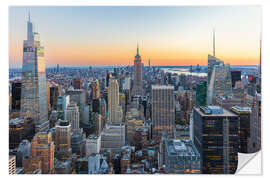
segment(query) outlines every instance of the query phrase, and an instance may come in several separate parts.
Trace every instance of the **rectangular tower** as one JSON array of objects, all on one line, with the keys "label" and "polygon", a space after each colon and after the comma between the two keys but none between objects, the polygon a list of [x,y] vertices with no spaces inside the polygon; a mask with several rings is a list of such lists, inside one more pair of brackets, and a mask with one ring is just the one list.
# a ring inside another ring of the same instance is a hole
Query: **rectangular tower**
[{"label": "rectangular tower", "polygon": [[172,86],[167,86],[153,85],[152,88],[152,113],[153,133],[153,137],[159,140],[161,136],[163,131],[165,131],[168,133],[169,137],[173,137],[173,130],[175,119],[175,108],[174,97],[173,93],[174,87]]},{"label": "rectangular tower", "polygon": [[199,82],[201,83],[197,84],[196,89],[196,106],[204,106],[206,105],[207,89],[207,82],[205,81],[201,81]]},{"label": "rectangular tower", "polygon": [[117,79],[113,78],[111,78],[109,82],[108,95],[108,108],[109,118],[109,122],[115,124],[113,123],[119,124],[117,123],[122,123],[123,115],[122,108],[119,104],[119,88],[118,84]]},{"label": "rectangular tower", "polygon": [[202,174],[234,174],[237,168],[238,162],[238,148],[239,132],[238,134],[239,126],[239,120],[238,116],[233,113],[218,106],[202,106],[199,108],[194,108],[193,113],[193,121],[194,143],[197,149],[200,154],[201,162]]},{"label": "rectangular tower", "polygon": [[251,109],[250,107],[245,107],[235,106],[233,107],[232,107],[231,111],[238,115],[240,120],[240,126],[239,133],[240,131],[239,138],[239,152],[242,153],[248,153],[248,140],[250,139],[251,125],[250,121]]},{"label": "rectangular tower", "polygon": [[40,169],[42,174],[53,174],[54,172],[54,141],[52,141],[52,133],[40,132],[35,135],[36,136],[32,139],[31,146],[31,153],[29,157],[24,159],[23,162],[23,166],[26,174],[31,174],[36,171]]},{"label": "rectangular tower", "polygon": [[13,82],[12,85],[12,110],[17,110],[19,111],[21,107],[21,87],[22,83],[20,82]]}]

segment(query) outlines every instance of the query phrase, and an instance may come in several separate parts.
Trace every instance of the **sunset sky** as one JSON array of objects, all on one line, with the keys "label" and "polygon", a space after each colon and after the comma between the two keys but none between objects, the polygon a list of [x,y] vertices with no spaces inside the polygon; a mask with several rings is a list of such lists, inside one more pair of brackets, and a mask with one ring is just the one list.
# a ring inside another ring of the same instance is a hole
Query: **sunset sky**
[{"label": "sunset sky", "polygon": [[92,6],[78,7],[44,6],[29,7],[19,6],[13,6],[9,8],[9,57],[10,67],[21,67],[22,61],[23,42],[26,38],[28,11],[31,13],[31,20],[34,25],[34,30],[40,34],[41,42],[45,50],[45,59],[47,66],[54,66],[58,64],[65,66],[80,65],[132,65],[136,52],[137,42],[139,45],[140,53],[143,63],[147,64],[149,58],[152,65],[194,65],[198,64],[203,65],[207,65],[207,55],[212,53],[212,31],[215,27],[216,35],[216,56],[224,61],[233,65],[241,65],[258,64],[259,60],[261,21],[261,8],[257,6],[175,6],[168,7],[164,6],[154,6],[110,7],[102,6],[98,7]]}]

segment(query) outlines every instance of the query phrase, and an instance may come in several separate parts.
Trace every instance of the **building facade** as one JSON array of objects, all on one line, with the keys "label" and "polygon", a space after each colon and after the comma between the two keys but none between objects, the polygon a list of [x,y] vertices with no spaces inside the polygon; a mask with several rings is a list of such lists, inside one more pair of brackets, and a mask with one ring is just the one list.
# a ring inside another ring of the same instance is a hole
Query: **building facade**
[{"label": "building facade", "polygon": [[63,120],[59,120],[56,125],[55,140],[55,156],[58,160],[65,161],[70,159],[72,154],[71,143],[71,126],[69,122],[70,121]]},{"label": "building facade", "polygon": [[197,84],[196,89],[196,106],[204,106],[206,105],[207,91],[207,82],[205,81],[201,81],[199,82],[201,83]]},{"label": "building facade", "polygon": [[40,42],[39,34],[33,32],[33,26],[29,15],[29,19],[27,23],[27,40],[24,41],[23,48],[23,58],[22,73],[21,108],[21,117],[26,117],[34,119],[37,133],[39,131],[47,130],[49,127],[48,113],[48,109],[46,81],[45,63],[44,56],[44,48]]},{"label": "building facade", "polygon": [[200,154],[198,152],[192,141],[188,140],[184,140],[168,139],[169,140],[165,140],[165,156],[164,160],[165,168],[166,173],[173,174],[200,174],[201,172]]},{"label": "building facade", "polygon": [[119,88],[117,80],[113,78],[111,78],[109,82],[108,95],[108,104],[109,122],[112,123],[122,123],[123,115],[122,109],[119,103]]},{"label": "building facade", "polygon": [[12,110],[17,110],[19,111],[21,107],[21,89],[22,83],[20,82],[13,82],[12,85]]},{"label": "building facade", "polygon": [[123,124],[106,124],[106,125],[101,133],[101,150],[109,150],[113,153],[118,153],[121,151],[121,147],[125,145],[125,125]]},{"label": "building facade", "polygon": [[76,103],[72,101],[68,106],[66,112],[66,116],[65,114],[66,119],[71,125],[71,131],[76,134],[76,133],[80,133],[81,131],[79,124],[80,125],[79,107],[76,104]]},{"label": "building facade", "polygon": [[240,120],[239,138],[239,152],[242,153],[248,153],[248,144],[249,146],[248,140],[250,139],[251,125],[251,108],[247,107],[233,106],[235,107],[232,107],[231,111],[238,115]]},{"label": "building facade", "polygon": [[153,133],[153,138],[160,139],[161,135],[162,135],[162,131],[167,131],[169,137],[173,137],[173,129],[175,122],[175,105],[173,92],[174,88],[173,86],[168,86],[152,85],[152,113]]},{"label": "building facade", "polygon": [[194,108],[193,113],[193,123],[194,143],[200,155],[202,172],[204,174],[234,174],[236,171],[238,163],[239,129],[239,120],[238,116],[231,112],[218,106],[206,106],[198,108]]},{"label": "building facade", "polygon": [[137,53],[135,57],[134,64],[133,87],[132,92],[132,96],[140,95],[141,96],[143,95],[142,80],[143,82],[142,73],[142,68],[143,64],[142,66],[141,56],[139,54],[139,48],[137,45]]},{"label": "building facade", "polygon": [[52,141],[52,137],[51,133],[42,132],[38,132],[35,136],[31,142],[31,152],[29,157],[24,159],[23,162],[23,166],[26,174],[31,174],[40,169],[42,174],[53,174],[54,172],[54,142]]},{"label": "building facade", "polygon": [[99,136],[89,136],[86,140],[85,151],[86,153],[86,157],[90,156],[92,154],[99,153],[101,148],[101,137]]}]

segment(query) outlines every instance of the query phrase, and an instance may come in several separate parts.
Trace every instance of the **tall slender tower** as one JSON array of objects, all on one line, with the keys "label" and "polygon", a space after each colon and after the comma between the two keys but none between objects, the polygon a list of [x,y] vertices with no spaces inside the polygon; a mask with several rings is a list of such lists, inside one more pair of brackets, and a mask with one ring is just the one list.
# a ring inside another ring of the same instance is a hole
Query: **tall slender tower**
[{"label": "tall slender tower", "polygon": [[113,78],[111,78],[109,82],[108,95],[108,106],[109,118],[109,122],[113,124],[117,123],[121,123],[122,121],[123,116],[122,113],[122,109],[120,105],[119,104],[119,88],[118,84],[117,79]]},{"label": "tall slender tower", "polygon": [[207,91],[207,105],[211,105],[216,103],[215,102],[216,97],[221,96],[231,96],[232,94],[232,87],[231,74],[230,65],[228,64],[224,64],[224,62],[216,57],[215,54],[215,30],[213,30],[213,56],[209,55],[208,56],[208,72]]},{"label": "tall slender tower", "polygon": [[92,98],[95,99],[99,99],[100,97],[100,85],[98,80],[96,80],[92,82]]},{"label": "tall slender tower", "polygon": [[33,32],[33,26],[30,20],[30,13],[29,15],[29,19],[27,23],[27,40],[24,40],[23,54],[22,77],[22,83],[21,106],[21,117],[26,117],[31,118],[34,120],[36,128],[36,132],[41,131],[48,129],[49,125],[48,114],[48,103],[46,83],[46,77],[44,55],[44,47],[40,43],[39,34]]},{"label": "tall slender tower", "polygon": [[213,55],[215,58],[215,29],[213,29]]},{"label": "tall slender tower", "polygon": [[142,67],[141,56],[139,54],[139,48],[137,44],[137,53],[135,57],[134,64],[134,80],[133,78],[134,83],[133,87],[132,96],[141,95],[143,94],[142,85]]}]

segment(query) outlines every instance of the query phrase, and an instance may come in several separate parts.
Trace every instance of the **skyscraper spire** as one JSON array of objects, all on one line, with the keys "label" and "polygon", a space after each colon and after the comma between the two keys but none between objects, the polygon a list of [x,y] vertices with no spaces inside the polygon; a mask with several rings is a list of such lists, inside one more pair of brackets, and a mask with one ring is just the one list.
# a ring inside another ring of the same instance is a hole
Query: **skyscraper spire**
[{"label": "skyscraper spire", "polygon": [[33,26],[31,21],[30,20],[30,11],[28,11],[28,15],[27,30],[27,39],[31,41],[34,39],[33,36]]},{"label": "skyscraper spire", "polygon": [[139,56],[139,47],[137,42],[137,52],[136,56]]},{"label": "skyscraper spire", "polygon": [[28,11],[28,20],[30,23],[30,11]]},{"label": "skyscraper spire", "polygon": [[215,29],[213,29],[213,56],[215,56]]}]

